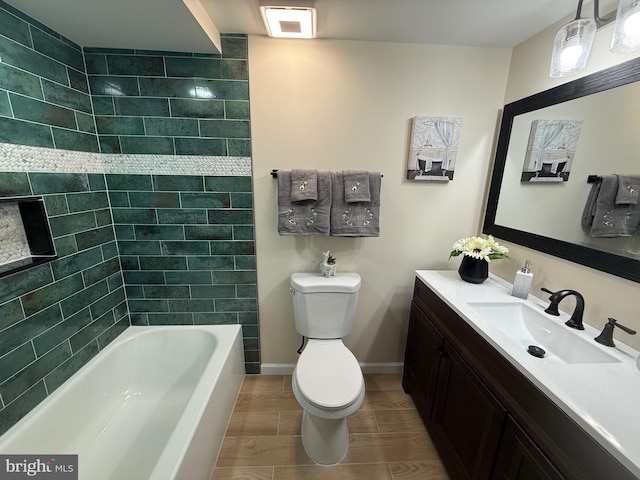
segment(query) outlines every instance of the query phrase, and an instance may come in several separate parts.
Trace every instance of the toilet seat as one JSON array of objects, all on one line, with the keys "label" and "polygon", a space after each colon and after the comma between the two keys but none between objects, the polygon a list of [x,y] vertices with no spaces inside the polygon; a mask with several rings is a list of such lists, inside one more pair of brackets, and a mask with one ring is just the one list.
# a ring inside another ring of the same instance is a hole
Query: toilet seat
[{"label": "toilet seat", "polygon": [[307,402],[321,409],[327,410],[344,409],[363,397],[364,382],[361,370],[357,360],[351,351],[338,339],[332,340],[309,340],[296,365],[294,373],[296,386]]}]

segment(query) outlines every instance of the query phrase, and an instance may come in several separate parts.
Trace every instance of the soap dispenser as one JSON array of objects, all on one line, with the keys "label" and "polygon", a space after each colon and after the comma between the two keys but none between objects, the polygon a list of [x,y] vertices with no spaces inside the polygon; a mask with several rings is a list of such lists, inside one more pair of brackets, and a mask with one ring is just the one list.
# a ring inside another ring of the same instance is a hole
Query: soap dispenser
[{"label": "soap dispenser", "polygon": [[529,293],[532,282],[533,274],[530,270],[531,261],[527,260],[526,259],[524,267],[516,272],[515,280],[513,284],[512,295],[519,298],[526,299]]}]

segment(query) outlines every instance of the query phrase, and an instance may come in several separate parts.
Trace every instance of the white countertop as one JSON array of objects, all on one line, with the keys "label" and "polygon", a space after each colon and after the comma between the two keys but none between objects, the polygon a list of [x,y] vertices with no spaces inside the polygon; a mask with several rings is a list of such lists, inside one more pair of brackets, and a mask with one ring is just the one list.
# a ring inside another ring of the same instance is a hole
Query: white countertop
[{"label": "white countertop", "polygon": [[[603,346],[592,340],[601,332],[586,324],[584,332],[564,327],[589,341],[621,362],[617,363],[564,364],[553,358],[537,358],[532,356],[518,343],[509,338],[486,319],[478,315],[467,303],[472,302],[524,302],[542,311],[549,305],[531,294],[526,301],[510,295],[512,284],[492,275],[483,284],[472,284],[462,281],[456,271],[440,271],[418,270],[415,274],[511,363],[633,473],[640,478],[640,372],[636,364],[639,352],[617,341],[615,348]],[[560,317],[548,316],[561,325],[571,316],[562,311]]]}]

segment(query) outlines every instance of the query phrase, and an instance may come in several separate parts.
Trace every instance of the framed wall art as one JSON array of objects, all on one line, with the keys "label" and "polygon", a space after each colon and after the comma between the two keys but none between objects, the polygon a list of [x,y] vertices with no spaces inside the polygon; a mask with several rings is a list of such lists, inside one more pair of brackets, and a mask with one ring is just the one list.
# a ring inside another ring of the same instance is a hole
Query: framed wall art
[{"label": "framed wall art", "polygon": [[453,180],[461,127],[461,118],[451,117],[417,116],[413,118],[407,168],[407,179],[418,181],[448,181]]},{"label": "framed wall art", "polygon": [[521,182],[561,182],[568,181],[571,167],[578,143],[583,120],[556,120],[536,120],[532,121],[524,162]]}]

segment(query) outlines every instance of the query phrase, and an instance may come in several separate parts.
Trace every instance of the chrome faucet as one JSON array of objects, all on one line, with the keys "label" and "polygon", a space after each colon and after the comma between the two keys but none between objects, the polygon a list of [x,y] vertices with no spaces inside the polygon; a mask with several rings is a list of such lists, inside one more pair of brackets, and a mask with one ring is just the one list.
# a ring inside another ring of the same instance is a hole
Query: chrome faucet
[{"label": "chrome faucet", "polygon": [[572,295],[576,297],[576,306],[573,313],[570,318],[565,324],[570,327],[575,329],[584,330],[583,322],[584,302],[583,296],[579,293],[573,290],[564,290],[553,292],[545,288],[540,288],[543,291],[552,295],[549,298],[550,304],[545,311],[547,313],[555,316],[559,316],[558,305],[565,297]]}]

